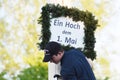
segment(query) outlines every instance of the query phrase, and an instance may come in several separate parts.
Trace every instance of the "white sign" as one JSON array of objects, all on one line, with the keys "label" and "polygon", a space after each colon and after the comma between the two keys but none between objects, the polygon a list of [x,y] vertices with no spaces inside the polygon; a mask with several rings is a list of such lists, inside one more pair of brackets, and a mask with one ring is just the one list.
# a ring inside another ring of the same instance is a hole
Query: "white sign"
[{"label": "white sign", "polygon": [[66,46],[66,45],[70,45],[76,48],[81,47],[79,48],[84,48],[84,43],[83,45],[84,39],[83,40],[84,36],[84,27],[85,27],[83,22],[80,21],[76,22],[71,19],[73,18],[63,17],[58,17],[60,18],[55,18],[51,19],[51,25],[50,29],[51,33],[51,37],[50,41],[55,41],[60,43]]}]

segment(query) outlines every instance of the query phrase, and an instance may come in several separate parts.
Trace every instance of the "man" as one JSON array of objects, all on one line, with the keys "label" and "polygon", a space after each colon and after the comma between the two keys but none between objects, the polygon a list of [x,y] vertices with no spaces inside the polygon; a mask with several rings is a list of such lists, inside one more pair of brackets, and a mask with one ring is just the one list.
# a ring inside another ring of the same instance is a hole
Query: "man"
[{"label": "man", "polygon": [[44,62],[49,62],[49,61],[54,63],[57,64],[60,62],[61,62],[61,73],[60,71],[62,78],[62,80],[96,80],[93,72],[90,66],[90,65],[82,52],[76,49],[73,49],[68,51],[64,51],[60,44],[56,42],[50,42],[46,45],[45,50],[45,55],[43,61]]}]

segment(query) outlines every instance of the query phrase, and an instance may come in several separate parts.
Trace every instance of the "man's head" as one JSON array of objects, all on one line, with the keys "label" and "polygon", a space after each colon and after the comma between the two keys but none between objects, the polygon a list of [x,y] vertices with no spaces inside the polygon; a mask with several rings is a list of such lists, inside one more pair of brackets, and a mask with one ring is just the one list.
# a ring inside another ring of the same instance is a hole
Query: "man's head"
[{"label": "man's head", "polygon": [[63,50],[60,44],[56,42],[52,42],[54,41],[50,42],[46,45],[45,50],[45,55],[43,61],[44,62],[50,62],[48,61],[55,63],[55,64],[59,63],[63,55]]}]

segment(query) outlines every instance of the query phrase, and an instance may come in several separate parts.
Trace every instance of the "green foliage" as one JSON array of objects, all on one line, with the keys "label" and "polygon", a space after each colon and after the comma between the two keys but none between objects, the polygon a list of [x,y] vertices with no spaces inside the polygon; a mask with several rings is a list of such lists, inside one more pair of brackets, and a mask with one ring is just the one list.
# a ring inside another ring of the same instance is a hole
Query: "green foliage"
[{"label": "green foliage", "polygon": [[105,79],[103,80],[109,80],[109,77],[105,77]]},{"label": "green foliage", "polygon": [[3,72],[0,73],[0,80],[7,80],[2,77],[7,73],[3,71]]},{"label": "green foliage", "polygon": [[23,59],[25,62],[26,63],[30,65],[30,67],[22,70],[20,74],[16,77],[13,78],[16,80],[18,78],[21,80],[48,80],[48,68],[47,64],[46,64],[42,62],[44,53],[42,52],[44,51],[39,51],[39,53],[30,54],[27,56],[23,57]]},{"label": "green foliage", "polygon": [[105,80],[109,80],[109,77],[106,77]]},{"label": "green foliage", "polygon": [[[51,33],[49,29],[50,27],[50,19],[60,17],[68,17],[73,19],[73,21],[83,21],[85,26],[84,30],[85,34],[84,39],[84,45],[85,43],[84,49],[82,49],[84,54],[89,58],[91,58],[93,61],[96,57],[96,52],[94,50],[95,45],[94,47],[94,45],[96,41],[95,42],[94,32],[98,25],[97,26],[98,20],[95,20],[95,16],[91,15],[93,14],[87,11],[81,11],[76,8],[71,8],[60,6],[59,4],[57,5],[52,4],[48,4],[42,7],[42,11],[41,15],[42,14],[39,18],[38,20],[38,24],[41,24],[42,26],[42,36],[40,36],[40,40],[42,37],[42,42],[39,42],[38,44],[40,48],[40,49],[44,49],[45,45],[47,44],[50,39],[51,35]],[[65,50],[69,48],[70,49],[71,49],[69,45],[68,48],[66,48],[65,46],[64,48]],[[81,49],[80,47],[79,49]]]},{"label": "green foliage", "polygon": [[48,69],[48,68],[44,66],[35,66],[33,67],[32,65],[32,67],[25,69],[22,71],[21,70],[21,74],[20,74],[16,77],[14,78],[19,78],[21,80],[48,80],[48,71],[47,73]]},{"label": "green foliage", "polygon": [[103,78],[105,79],[98,78],[97,80],[109,80],[111,78],[108,77]]}]

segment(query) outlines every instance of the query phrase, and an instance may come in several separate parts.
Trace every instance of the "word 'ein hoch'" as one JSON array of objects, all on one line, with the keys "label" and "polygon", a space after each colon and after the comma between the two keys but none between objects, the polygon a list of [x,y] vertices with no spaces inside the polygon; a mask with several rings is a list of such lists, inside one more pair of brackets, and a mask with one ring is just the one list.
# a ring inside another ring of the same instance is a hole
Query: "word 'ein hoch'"
[{"label": "word 'ein hoch'", "polygon": [[59,20],[55,19],[54,21],[54,25],[57,26],[64,26],[68,28],[75,29],[80,29],[80,25],[78,23],[74,23],[68,22],[68,21],[64,23]]}]

